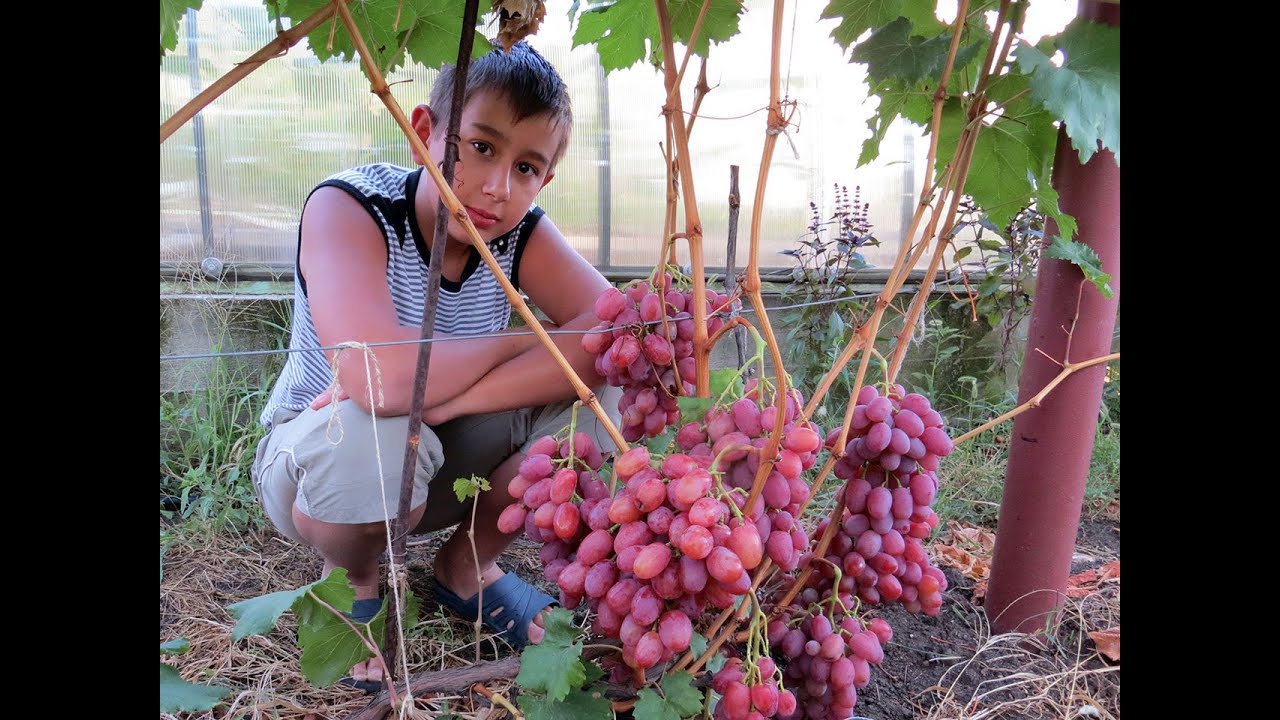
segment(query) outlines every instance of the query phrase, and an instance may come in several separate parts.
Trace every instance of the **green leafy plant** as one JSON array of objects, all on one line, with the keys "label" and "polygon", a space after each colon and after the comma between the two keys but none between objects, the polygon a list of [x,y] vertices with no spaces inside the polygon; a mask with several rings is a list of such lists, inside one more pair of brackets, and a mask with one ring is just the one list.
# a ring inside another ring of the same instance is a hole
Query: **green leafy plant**
[{"label": "green leafy plant", "polygon": [[982,277],[973,291],[973,298],[960,297],[951,304],[954,309],[969,307],[974,316],[992,328],[1002,329],[1002,348],[1008,353],[1015,328],[1030,311],[1044,236],[1044,215],[1031,207],[1020,210],[1004,229],[996,227],[970,198],[964,198],[960,205],[960,219],[956,226],[956,233],[968,230],[973,233],[972,241],[956,251],[954,259],[962,271]]},{"label": "green leafy plant", "polygon": [[[170,520],[197,520],[210,531],[250,529],[265,524],[250,473],[256,447],[265,431],[257,420],[283,363],[280,357],[272,357],[260,365],[252,365],[231,357],[215,357],[201,363],[189,362],[179,371],[196,389],[159,394],[160,444],[160,517]],[[214,301],[197,309],[212,338],[216,338],[210,350],[217,354],[231,347],[231,330],[252,329],[260,336],[273,339],[277,347],[284,347],[288,320],[232,307],[224,301]]]},{"label": "green leafy plant", "polygon": [[[346,569],[338,567],[323,579],[292,590],[281,591],[234,603],[227,608],[238,621],[232,633],[232,641],[236,642],[248,636],[268,633],[274,629],[279,618],[286,610],[292,610],[298,621],[298,644],[302,651],[300,666],[305,677],[316,685],[334,684],[353,665],[374,656],[378,640],[384,632],[388,607],[386,602],[368,623],[355,622],[348,617],[355,597],[355,590],[348,580]],[[401,625],[406,631],[416,625],[421,602],[410,592],[406,597],[406,617]]]},{"label": "green leafy plant", "polygon": [[[811,202],[810,224],[795,246],[779,252],[794,259],[796,263],[791,272],[792,282],[781,294],[785,304],[815,303],[783,312],[781,325],[789,328],[784,339],[785,360],[794,384],[808,395],[833,364],[857,327],[857,320],[865,310],[865,304],[855,300],[849,273],[869,266],[859,249],[879,245],[869,221],[869,203],[861,201],[860,187],[855,187],[851,198],[847,187],[836,184],[835,189],[835,209],[828,218],[822,218],[817,205]],[[837,406],[842,407],[850,392],[855,368],[847,365],[840,373],[817,413],[820,418]]]},{"label": "green leafy plant", "polygon": [[695,715],[703,711],[704,701],[702,694],[693,687],[693,676],[685,672],[677,672],[664,675],[655,690],[646,688],[639,691],[634,713],[635,720],[681,720]]},{"label": "green leafy plant", "polygon": [[613,717],[610,701],[599,691],[587,688],[605,675],[598,666],[582,659],[581,631],[573,625],[571,611],[556,607],[544,616],[545,635],[542,642],[525,648],[522,654],[517,682],[523,690],[519,699],[519,706],[528,720],[608,720]]},{"label": "green leafy plant", "polygon": [[480,566],[475,544],[475,525],[478,502],[474,502],[481,492],[489,491],[492,487],[487,479],[474,475],[467,478],[456,478],[453,488],[459,503],[465,503],[468,499],[473,500],[468,536],[472,548],[478,586],[477,605],[477,613],[474,624],[475,632],[475,654],[476,662],[480,662],[481,635],[482,631],[483,585],[482,569]]}]

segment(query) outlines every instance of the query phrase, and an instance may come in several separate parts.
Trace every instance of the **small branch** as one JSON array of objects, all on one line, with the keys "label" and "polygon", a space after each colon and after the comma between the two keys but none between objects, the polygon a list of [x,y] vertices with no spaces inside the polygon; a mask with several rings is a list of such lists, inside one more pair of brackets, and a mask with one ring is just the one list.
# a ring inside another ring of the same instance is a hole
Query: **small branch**
[{"label": "small branch", "polygon": [[476,636],[475,647],[475,662],[480,662],[481,654],[481,644],[483,609],[483,595],[484,587],[483,574],[480,565],[474,536],[476,516],[480,491],[477,485],[477,493],[473,500],[470,526],[468,530],[468,536],[473,554],[473,559],[475,564],[477,584],[477,614],[475,622],[475,632]]},{"label": "small branch", "polygon": [[693,341],[695,363],[697,370],[696,384],[698,397],[709,396],[710,382],[709,357],[707,351],[705,264],[703,258],[703,232],[697,204],[689,150],[688,135],[682,112],[680,94],[676,85],[676,72],[672,29],[666,0],[654,0],[659,27],[664,61],[664,78],[668,94],[668,102],[664,104],[663,111],[674,135],[675,147],[672,153],[677,159],[684,204],[686,231],[693,274],[692,314],[695,328]]},{"label": "small branch", "polygon": [[[759,173],[754,199],[750,231],[750,252],[744,288],[758,319],[763,337],[769,349],[775,372],[775,395],[774,404],[781,419],[789,394],[784,361],[761,292],[762,286],[759,269],[759,257],[766,185],[772,158],[778,136],[787,128],[788,120],[783,116],[779,90],[784,0],[775,0],[773,7],[769,93],[769,110]],[[785,423],[778,421],[775,425],[762,452],[759,467],[743,510],[748,514],[761,493],[778,455]]]},{"label": "small branch", "polygon": [[[685,71],[694,52],[694,48],[698,39],[702,26],[711,4],[711,0],[703,0],[698,16],[687,43],[684,57],[676,77],[674,92],[679,92],[678,88],[682,83]],[[702,82],[705,82],[705,55],[702,66]],[[674,90],[669,90],[668,101],[670,101],[670,93]]]},{"label": "small branch", "polygon": [[1070,362],[1072,341],[1074,336],[1074,331],[1079,320],[1080,315],[1084,289],[1086,282],[1083,278],[1079,281],[1078,289],[1076,310],[1071,323],[1071,327],[1068,331],[1064,354],[1064,362]]},{"label": "small branch", "polygon": [[960,436],[953,441],[953,445],[957,445],[1028,410],[1039,407],[1047,395],[1071,374],[1095,365],[1109,362],[1120,358],[1120,353],[1112,353],[1107,355],[1098,357],[1078,363],[1064,363],[1062,371],[1031,399],[1014,409]]},{"label": "small branch", "polygon": [[776,608],[785,608],[801,590],[812,572],[812,566],[811,561],[815,558],[823,559],[835,535],[836,530],[840,527],[844,506],[844,502],[837,502],[829,518],[828,524],[816,547],[809,556],[810,561],[803,564],[801,568],[801,573],[781,600],[777,603]]},{"label": "small branch", "polygon": [[160,140],[161,144],[201,110],[248,75],[271,59],[282,56],[289,49],[312,31],[333,16],[335,8],[331,3],[326,3],[312,15],[279,35],[248,58],[237,65],[187,103],[160,126]]},{"label": "small branch", "polygon": [[380,650],[354,623],[348,615],[342,612],[323,600],[310,589],[307,594],[318,603],[336,616],[353,631],[369,651],[373,653],[372,659],[379,663],[382,667],[384,675],[384,686],[388,689],[383,693],[388,693],[390,702],[395,705],[399,705],[399,697],[392,679],[391,671]]},{"label": "small branch", "polygon": [[840,457],[834,452],[830,452],[827,460],[824,464],[810,487],[810,493],[808,498],[801,504],[796,513],[795,520],[799,521],[810,504],[818,493],[826,479],[832,472],[833,468]]},{"label": "small branch", "polygon": [[707,60],[704,57],[700,65],[699,78],[694,88],[694,100],[691,111],[686,112],[689,116],[688,129],[687,131],[690,135],[696,120],[699,116],[698,112],[703,101],[712,88],[707,84],[706,73]]},{"label": "small branch", "polygon": [[721,328],[708,338],[708,347],[713,348],[717,341],[729,332],[738,327],[752,328],[751,323],[741,316],[735,316],[724,323]]},{"label": "small branch", "polygon": [[[730,180],[728,201],[729,209],[726,254],[726,272],[724,280],[726,294],[732,297],[740,293],[735,270],[736,266],[736,258],[738,227],[740,208],[739,175],[739,165],[730,164]],[[747,356],[746,339],[743,333],[735,332],[734,336],[737,355],[737,364],[740,368],[745,361]]]},{"label": "small branch", "polygon": [[[458,695],[465,692],[476,684],[495,680],[515,678],[519,672],[519,657],[511,656],[499,660],[477,663],[467,666],[439,671],[413,674],[408,679],[408,688],[416,695],[435,693]],[[383,720],[384,716],[392,707],[392,701],[384,690],[374,696],[367,706],[349,716],[346,720]]]},{"label": "small branch", "polygon": [[512,716],[518,720],[522,720],[524,718],[523,714],[502,695],[488,690],[483,684],[477,683],[470,688],[475,692],[487,698],[491,703],[495,703],[505,708]]}]

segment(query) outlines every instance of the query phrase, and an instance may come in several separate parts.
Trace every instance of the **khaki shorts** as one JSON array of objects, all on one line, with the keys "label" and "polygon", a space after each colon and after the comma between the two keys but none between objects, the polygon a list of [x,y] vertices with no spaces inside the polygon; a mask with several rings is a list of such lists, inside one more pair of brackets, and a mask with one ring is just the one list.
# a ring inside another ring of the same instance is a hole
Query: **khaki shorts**
[{"label": "khaki shorts", "polygon": [[[251,473],[263,508],[278,532],[295,541],[304,543],[293,523],[292,507],[321,522],[348,524],[381,522],[397,513],[408,426],[408,416],[373,418],[348,399],[337,404],[336,418],[333,407],[299,412],[277,410],[271,430],[259,443]],[[574,401],[564,401],[541,407],[458,418],[435,427],[421,425],[418,458],[411,504],[415,508],[427,503],[428,507],[415,532],[421,533],[461,523],[469,507],[458,502],[452,486],[455,479],[474,475],[487,478],[498,465],[544,435],[554,434],[569,425]],[[591,410],[582,406],[577,413],[577,430],[589,434],[603,453],[616,447]],[[622,390],[612,387],[596,390],[601,404],[614,423],[618,423],[617,403]],[[378,482],[379,455],[384,482]],[[374,426],[379,453],[375,453]]]}]

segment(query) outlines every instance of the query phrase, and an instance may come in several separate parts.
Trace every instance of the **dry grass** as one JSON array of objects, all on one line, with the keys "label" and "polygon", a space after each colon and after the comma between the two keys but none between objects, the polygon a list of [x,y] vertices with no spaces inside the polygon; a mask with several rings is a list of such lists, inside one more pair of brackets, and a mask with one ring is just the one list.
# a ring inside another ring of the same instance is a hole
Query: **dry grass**
[{"label": "dry grass", "polygon": [[[1038,718],[1094,718],[1116,720],[1120,717],[1120,666],[1100,657],[1086,633],[1120,625],[1120,595],[1118,583],[1079,599],[1067,599],[1057,620],[1042,634],[1007,633],[993,636],[982,611],[972,615],[978,622],[979,646],[971,656],[956,661],[946,670],[938,684],[916,700],[925,720],[993,720],[997,718],[1033,719]],[[972,692],[958,692],[959,686],[973,687]]]},{"label": "dry grass", "polygon": [[[304,585],[319,579],[322,563],[312,550],[288,541],[268,530],[241,535],[222,533],[174,538],[164,557],[164,577],[160,587],[160,642],[186,637],[192,649],[184,655],[166,658],[189,682],[220,685],[232,691],[226,702],[207,713],[160,714],[162,719],[201,720],[315,720],[344,717],[368,704],[368,696],[343,686],[313,687],[300,673],[295,621],[291,613],[283,614],[274,632],[233,643],[230,636],[236,622],[225,607],[239,601]],[[433,603],[429,587],[431,557],[447,535],[440,533],[412,540],[408,553],[411,589],[423,600],[423,614],[418,626],[410,631],[406,646],[411,674],[471,664],[474,659],[475,636],[472,622],[454,616]],[[418,699],[419,717],[435,718],[447,710],[461,719],[487,714],[488,701],[456,697]],[[541,565],[531,542],[516,542],[503,564],[526,578],[540,578]],[[493,635],[481,634],[481,648],[486,660],[511,653],[508,646]],[[507,684],[492,683],[491,690],[505,692]]]},{"label": "dry grass", "polygon": [[[164,659],[190,681],[215,684],[232,690],[228,700],[209,713],[161,714],[162,720],[204,720],[247,719],[314,720],[343,718],[367,705],[368,696],[341,686],[315,688],[300,674],[295,622],[286,612],[274,632],[232,643],[231,634],[235,621],[225,608],[235,602],[307,584],[317,579],[322,565],[316,554],[267,530],[246,534],[179,534],[165,553],[161,598],[161,643],[185,636],[192,648],[187,654]],[[1100,657],[1086,633],[1119,626],[1120,586],[1116,581],[1083,598],[1067,600],[1055,623],[1043,635],[993,634],[983,609],[971,605],[962,594],[952,594],[949,611],[963,616],[963,643],[948,643],[956,652],[939,655],[940,646],[920,648],[917,662],[946,668],[933,686],[916,693],[923,683],[906,692],[916,717],[926,720],[955,720],[1119,718],[1119,666]],[[468,665],[474,660],[475,638],[471,620],[453,616],[433,603],[429,588],[431,559],[446,534],[411,539],[409,551],[410,586],[424,602],[421,623],[410,632],[407,650],[411,674]],[[436,718],[448,713],[469,720],[489,717],[489,703],[477,696],[418,698],[419,717]],[[522,537],[510,549],[502,565],[543,586],[536,545]],[[487,660],[511,652],[499,639],[487,634],[481,637],[481,652]],[[1102,562],[1115,551],[1083,542],[1076,549],[1094,563]],[[489,682],[489,689],[511,698],[511,681]]]}]

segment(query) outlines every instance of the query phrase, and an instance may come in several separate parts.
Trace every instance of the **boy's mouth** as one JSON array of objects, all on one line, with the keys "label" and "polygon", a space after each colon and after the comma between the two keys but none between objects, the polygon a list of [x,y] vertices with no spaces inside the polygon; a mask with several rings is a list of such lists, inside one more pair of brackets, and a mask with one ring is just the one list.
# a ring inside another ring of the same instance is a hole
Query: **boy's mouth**
[{"label": "boy's mouth", "polygon": [[499,218],[491,213],[468,206],[464,206],[472,222],[478,230],[486,230],[494,226],[498,222]]}]

